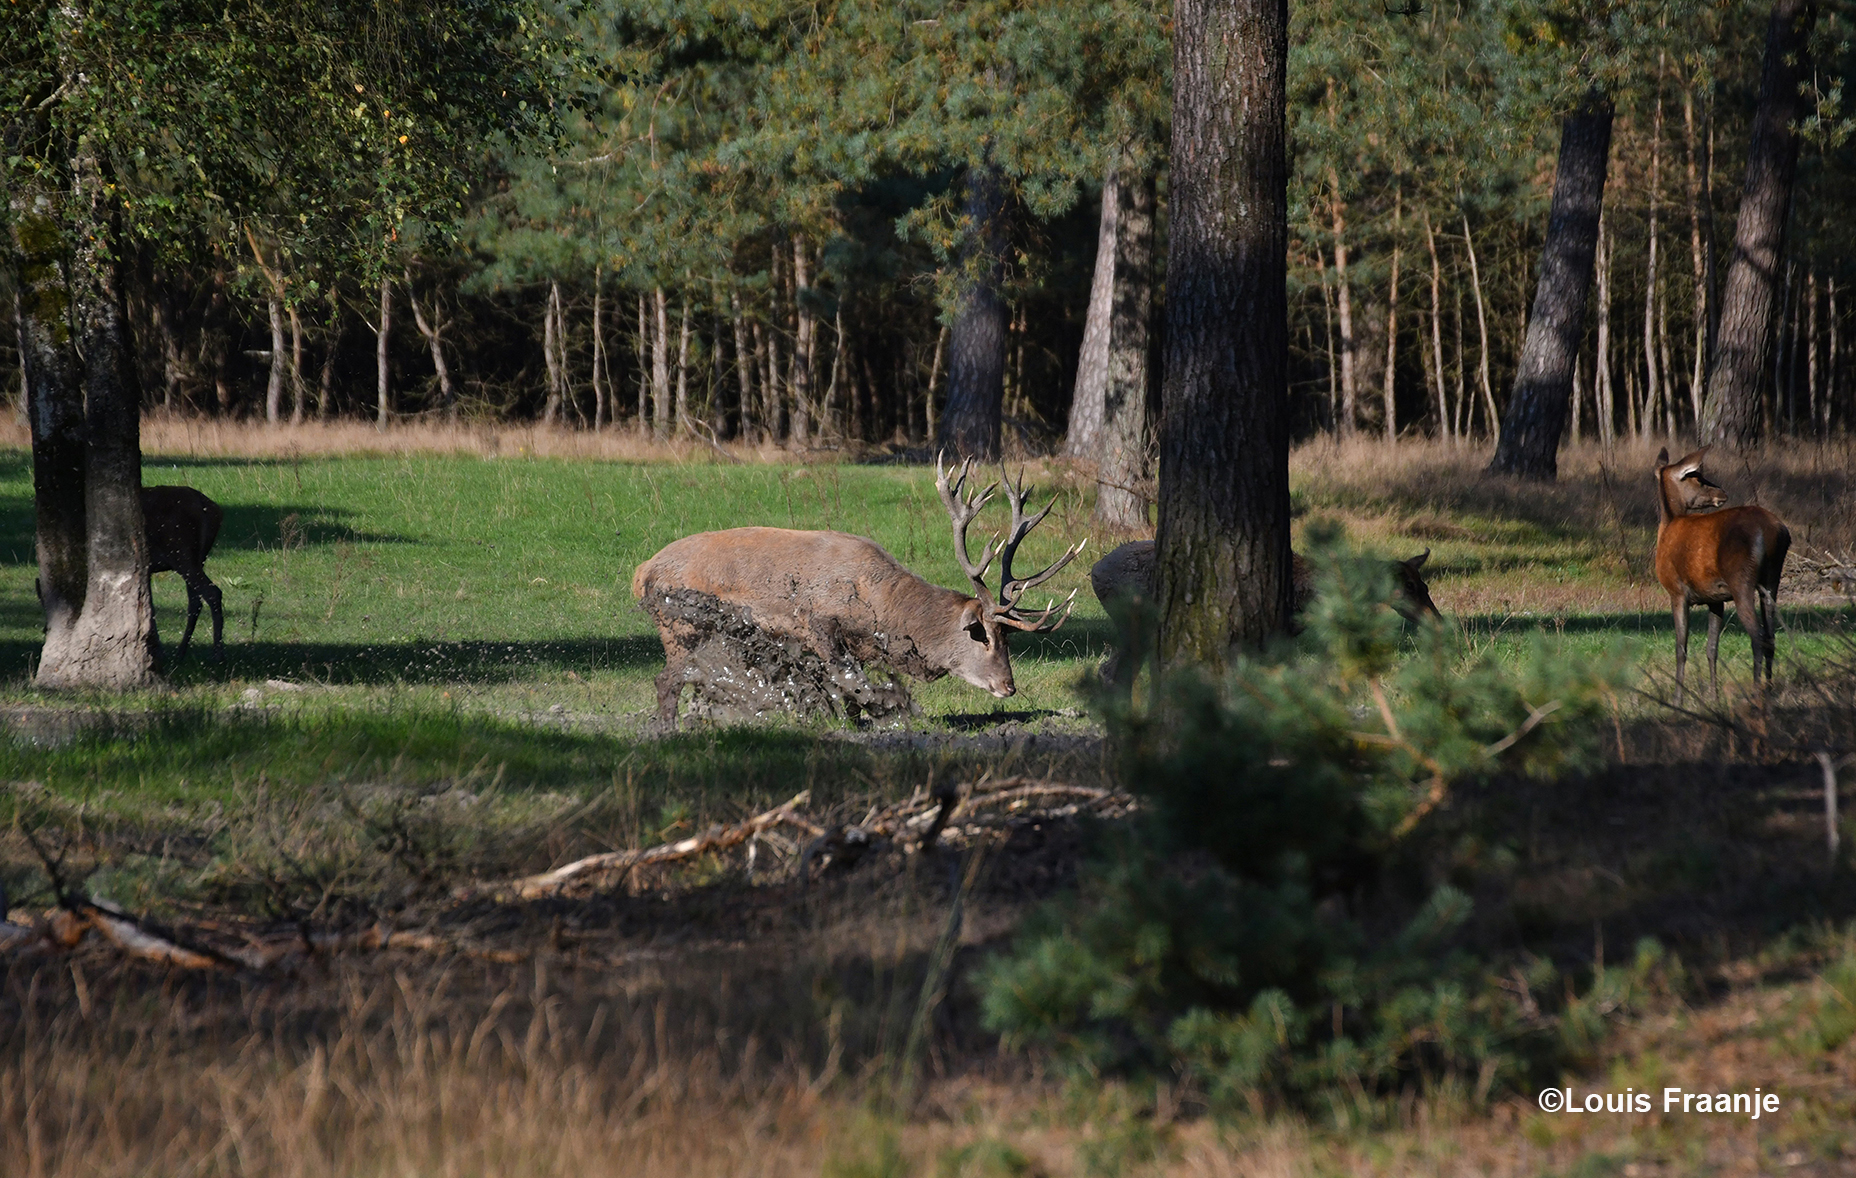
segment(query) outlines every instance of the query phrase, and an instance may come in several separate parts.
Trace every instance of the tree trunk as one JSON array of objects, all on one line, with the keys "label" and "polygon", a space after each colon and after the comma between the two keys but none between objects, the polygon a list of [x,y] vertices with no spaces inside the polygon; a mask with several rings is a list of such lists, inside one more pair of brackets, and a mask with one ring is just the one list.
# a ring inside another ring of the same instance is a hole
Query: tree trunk
[{"label": "tree trunk", "polygon": [[668,439],[671,426],[671,381],[669,367],[669,335],[667,298],[662,286],[654,287],[654,303],[655,315],[652,342],[652,434],[659,441]]},{"label": "tree trunk", "polygon": [[31,437],[39,594],[46,630],[40,664],[64,667],[72,662],[72,641],[87,589],[86,458],[83,375],[66,312],[72,300],[66,230],[57,218],[62,196],[46,176],[22,173],[9,189],[9,253],[19,352]]},{"label": "tree trunk", "polygon": [[1165,378],[1161,423],[1157,593],[1161,616],[1161,657],[1167,665],[1199,664],[1216,673],[1228,666],[1234,647],[1256,648],[1288,625],[1291,606],[1289,530],[1286,257],[1286,104],[1287,8],[1285,0],[1242,0],[1228,4],[1181,0],[1174,7],[1174,83]]},{"label": "tree trunk", "polygon": [[379,323],[377,333],[377,430],[384,431],[387,427],[391,411],[390,392],[390,363],[391,291],[390,280],[383,275],[380,283],[379,304]]},{"label": "tree trunk", "polygon": [[593,427],[595,433],[603,429],[610,419],[608,384],[606,369],[606,354],[603,331],[603,268],[596,265],[593,313],[593,361],[592,382],[595,401]]},{"label": "tree trunk", "polygon": [[1662,107],[1660,85],[1656,97],[1651,136],[1647,212],[1646,281],[1643,321],[1646,387],[1645,434],[1652,431],[1656,409],[1666,400],[1667,370],[1661,363],[1656,341],[1658,295],[1660,287],[1659,246],[1660,155]]},{"label": "tree trunk", "polygon": [[1007,358],[1007,308],[1001,293],[1008,242],[1005,181],[997,167],[989,163],[969,167],[966,177],[966,214],[972,229],[962,249],[949,352],[949,387],[937,444],[955,456],[993,460],[1000,456],[1005,367]]},{"label": "tree trunk", "polygon": [[690,320],[691,312],[687,292],[682,298],[674,400],[674,423],[676,436],[687,437],[693,433],[688,396],[689,357],[691,333]]},{"label": "tree trunk", "polygon": [[332,285],[329,292],[330,315],[327,336],[319,372],[317,415],[319,420],[326,420],[334,408],[334,373],[346,324],[342,305]]},{"label": "tree trunk", "polygon": [[1441,288],[1442,277],[1440,260],[1435,241],[1435,235],[1427,210],[1424,215],[1427,248],[1431,262],[1431,329],[1432,359],[1439,435],[1446,440],[1455,440],[1445,386],[1446,375],[1442,338]]},{"label": "tree trunk", "polygon": [[[1490,374],[1490,352],[1485,304],[1480,280],[1478,260],[1468,219],[1464,213],[1463,222],[1466,249],[1471,270],[1472,290],[1476,307],[1480,346],[1479,359],[1479,385],[1485,408],[1486,425],[1495,432],[1498,416],[1493,398]],[[1473,414],[1466,417],[1466,427],[1473,423]]]},{"label": "tree trunk", "polygon": [[752,353],[749,348],[747,327],[742,314],[738,293],[731,291],[730,299],[736,367],[740,393],[739,437],[750,444],[756,444],[759,440],[757,417],[753,410],[754,400]]},{"label": "tree trunk", "polygon": [[1592,280],[1614,110],[1610,99],[1593,90],[1580,107],[1563,120],[1558,166],[1533,310],[1518,367],[1517,379],[1489,471],[1549,480],[1556,476],[1557,452],[1566,423],[1575,363],[1583,335],[1585,303]]},{"label": "tree trunk", "polygon": [[1108,382],[1110,325],[1113,313],[1117,259],[1117,182],[1123,153],[1117,149],[1105,174],[1098,225],[1098,243],[1084,333],[1063,450],[1064,457],[1090,459],[1099,455]]},{"label": "tree trunk", "polygon": [[641,293],[637,300],[637,319],[636,350],[638,379],[636,420],[635,425],[636,432],[642,437],[648,429],[648,396],[651,385],[651,367],[648,359],[650,335],[647,314],[647,297]]},{"label": "tree trunk", "polygon": [[562,368],[561,313],[561,299],[557,281],[550,280],[544,312],[544,360],[547,376],[547,388],[541,422],[544,427],[555,426],[561,417],[564,379]]},{"label": "tree trunk", "polygon": [[1759,100],[1754,119],[1733,250],[1721,304],[1721,316],[1701,428],[1702,441],[1742,448],[1759,443],[1761,422],[1761,384],[1771,344],[1778,307],[1781,262],[1799,150],[1798,123],[1810,112],[1800,88],[1812,75],[1807,42],[1817,16],[1813,0],[1774,0],[1769,22]]},{"label": "tree trunk", "polygon": [[1693,273],[1692,320],[1692,363],[1690,375],[1690,407],[1697,426],[1705,399],[1705,380],[1708,353],[1711,294],[1709,275],[1711,267],[1711,241],[1704,250],[1702,206],[1706,170],[1700,158],[1699,140],[1696,134],[1692,86],[1684,89],[1683,99],[1686,158],[1686,192],[1690,224],[1691,258]]},{"label": "tree trunk", "polygon": [[951,333],[948,325],[942,324],[939,328],[923,405],[924,439],[937,437],[938,425],[938,413],[936,395],[940,385],[940,375],[943,370],[948,340]]},{"label": "tree trunk", "polygon": [[1396,191],[1395,199],[1394,236],[1389,283],[1387,325],[1387,345],[1383,387],[1384,437],[1390,443],[1396,442],[1399,430],[1398,426],[1396,393],[1397,319],[1399,293],[1400,245],[1399,235],[1402,227],[1402,191]]},{"label": "tree trunk", "polygon": [[[446,323],[439,320],[437,304],[433,308],[433,315],[428,319],[416,296],[416,292],[409,268],[402,273],[408,289],[409,304],[414,316],[416,327],[428,344],[440,390],[440,399],[448,418],[455,421],[457,413],[457,397],[442,346],[442,333]],[[553,370],[551,365],[551,386],[553,382]]]},{"label": "tree trunk", "polygon": [[1346,245],[1345,207],[1340,198],[1338,174],[1330,168],[1331,201],[1336,298],[1339,334],[1339,381],[1340,405],[1337,420],[1337,434],[1343,438],[1353,437],[1357,427],[1358,403],[1356,350],[1350,282],[1348,276],[1348,253]]},{"label": "tree trunk", "polygon": [[1108,369],[1099,442],[1097,519],[1110,527],[1143,530],[1148,526],[1147,462],[1148,440],[1147,419],[1149,334],[1152,278],[1154,179],[1130,169],[1114,187],[1117,201],[1116,234],[1109,246],[1116,259],[1112,280],[1114,295],[1107,343]]},{"label": "tree trunk", "polygon": [[795,235],[793,239],[792,289],[794,313],[794,343],[791,359],[792,437],[794,444],[802,448],[810,447],[812,436],[816,319],[805,306],[804,293],[809,285],[808,259],[802,238]]},{"label": "tree trunk", "polygon": [[1595,415],[1601,444],[1608,449],[1613,445],[1615,437],[1615,395],[1610,343],[1611,295],[1611,259],[1610,236],[1601,206],[1597,253],[1597,315],[1594,384]]},{"label": "tree trunk", "polygon": [[289,317],[291,337],[291,375],[292,401],[291,424],[298,425],[304,420],[307,395],[306,382],[303,375],[303,333],[299,310],[294,304],[289,307]]},{"label": "tree trunk", "polygon": [[267,304],[271,341],[265,403],[265,417],[268,424],[277,424],[281,418],[287,359],[283,309],[280,301],[274,293],[267,298]]}]

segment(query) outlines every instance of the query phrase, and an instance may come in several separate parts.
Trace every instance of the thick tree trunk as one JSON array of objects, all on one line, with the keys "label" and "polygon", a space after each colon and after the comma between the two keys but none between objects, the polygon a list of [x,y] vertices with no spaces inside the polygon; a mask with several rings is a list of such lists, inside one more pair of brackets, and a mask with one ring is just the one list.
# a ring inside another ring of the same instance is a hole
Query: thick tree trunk
[{"label": "thick tree trunk", "polygon": [[1107,343],[1108,367],[1099,442],[1097,519],[1108,526],[1143,531],[1148,524],[1148,431],[1147,426],[1149,330],[1151,314],[1154,178],[1129,169],[1114,187],[1118,205],[1115,237],[1110,246],[1116,258],[1112,282],[1114,295]]},{"label": "thick tree trunk", "polygon": [[1576,359],[1583,334],[1586,297],[1592,280],[1613,118],[1612,101],[1595,91],[1563,121],[1558,166],[1534,304],[1516,380],[1490,471],[1548,480],[1556,477],[1557,453],[1567,416]]},{"label": "thick tree trunk", "polygon": [[1702,441],[1734,447],[1753,446],[1760,440],[1762,382],[1770,351],[1778,306],[1785,235],[1799,150],[1798,122],[1810,113],[1800,88],[1812,77],[1807,43],[1817,15],[1813,0],[1775,0],[1770,15],[1760,93],[1750,141],[1744,189],[1739,208],[1733,249],[1721,302],[1721,316],[1701,428]]},{"label": "thick tree trunk", "polygon": [[[81,609],[65,643],[54,646],[48,637],[35,680],[40,687],[130,690],[154,682],[155,642],[145,532],[140,503],[139,397],[114,246],[118,234],[110,188],[99,163],[87,147],[79,147],[71,202],[70,319],[82,361],[85,444],[82,488],[85,535],[85,586]],[[73,488],[59,488],[62,500]],[[58,513],[68,516],[68,503]]]},{"label": "thick tree trunk", "polygon": [[1088,308],[1062,455],[1069,458],[1094,459],[1099,453],[1108,383],[1110,326],[1113,313],[1117,259],[1117,182],[1123,153],[1117,149],[1105,174],[1098,225],[1098,242]]},{"label": "thick tree trunk", "polygon": [[1005,255],[1009,246],[1004,178],[995,166],[988,164],[969,167],[966,178],[966,214],[972,230],[961,252],[960,273],[949,346],[949,389],[936,444],[955,456],[993,460],[1000,455],[1008,312],[1001,290]]},{"label": "thick tree trunk", "polygon": [[383,431],[387,428],[391,412],[390,385],[390,343],[392,308],[390,279],[382,276],[379,295],[379,321],[377,333],[377,429]]},{"label": "thick tree trunk", "polygon": [[1288,626],[1291,605],[1289,531],[1286,260],[1286,102],[1287,8],[1285,0],[1241,0],[1227,4],[1182,0],[1175,5],[1173,116],[1165,371],[1160,443],[1160,507],[1157,554],[1162,658],[1168,665],[1197,664],[1222,672],[1236,647],[1255,648]]},{"label": "thick tree trunk", "polygon": [[39,665],[69,666],[73,656],[73,637],[87,590],[86,453],[83,375],[67,315],[72,299],[66,231],[58,219],[63,197],[47,178],[21,175],[9,192],[8,242],[19,353],[32,446],[38,575],[37,587],[47,629]]}]

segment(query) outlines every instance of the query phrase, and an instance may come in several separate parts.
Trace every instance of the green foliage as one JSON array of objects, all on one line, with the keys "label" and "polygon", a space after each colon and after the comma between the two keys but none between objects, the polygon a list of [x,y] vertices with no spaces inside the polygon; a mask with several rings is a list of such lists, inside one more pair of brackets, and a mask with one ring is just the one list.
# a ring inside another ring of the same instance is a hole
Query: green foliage
[{"label": "green foliage", "polygon": [[1426,880],[1425,820],[1447,802],[1451,783],[1501,772],[1546,775],[1572,770],[1592,757],[1598,720],[1624,675],[1616,658],[1570,662],[1534,645],[1508,666],[1487,650],[1471,651],[1449,626],[1421,625],[1410,635],[1390,608],[1392,589],[1383,561],[1342,554],[1336,529],[1313,528],[1309,537],[1322,582],[1303,642],[1278,661],[1246,663],[1222,686],[1185,676],[1166,684],[1153,713],[1111,716],[1128,783],[1144,797],[1144,822],[1108,845],[1077,897],[1046,909],[1028,928],[1013,954],[993,961],[983,979],[985,1021],[1015,1043],[1044,1045],[1091,1069],[1179,1070],[1195,1078],[1215,1102],[1262,1105],[1324,1092],[1370,1094],[1451,1077],[1474,1084],[1477,1098],[1518,1083],[1546,1058],[1581,1044],[1659,962],[1647,948],[1631,969],[1600,975],[1591,993],[1559,1009],[1558,970],[1542,958],[1497,965],[1474,954],[1465,933],[1474,906],[1465,892]]},{"label": "green foliage", "polygon": [[1810,1053],[1834,1051],[1856,1035],[1856,952],[1846,952],[1822,971],[1819,979],[1820,989],[1814,1000],[1804,1028],[1796,1041],[1801,1050]]}]

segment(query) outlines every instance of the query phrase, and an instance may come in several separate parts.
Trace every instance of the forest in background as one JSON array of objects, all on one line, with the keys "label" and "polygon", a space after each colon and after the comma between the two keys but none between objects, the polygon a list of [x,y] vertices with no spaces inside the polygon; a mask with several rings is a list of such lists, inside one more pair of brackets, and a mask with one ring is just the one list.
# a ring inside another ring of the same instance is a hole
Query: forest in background
[{"label": "forest in background", "polygon": [[[474,162],[452,226],[378,216],[373,241],[336,251],[305,241],[286,201],[270,214],[142,241],[126,294],[144,406],[241,419],[462,416],[793,445],[916,444],[933,437],[949,391],[950,331],[961,287],[989,268],[1008,325],[998,350],[1008,437],[1042,450],[1061,443],[1076,390],[1105,383],[1112,357],[1089,312],[1132,279],[1152,282],[1133,376],[1156,389],[1165,255],[1169,11],[1154,3],[654,6],[607,0],[551,13],[562,100],[542,135],[506,135]],[[1733,227],[1764,45],[1766,7],[1746,3],[1406,5],[1320,0],[1294,6],[1291,39],[1291,400],[1297,431],[1488,438],[1508,399],[1534,290],[1562,116],[1592,78],[1603,79],[1617,106],[1595,284],[1575,385],[1574,437],[1692,433]],[[1812,36],[1813,90],[1787,238],[1784,307],[1764,402],[1776,432],[1825,436],[1852,418],[1851,157],[1840,83],[1849,59],[1847,12],[1826,4]],[[349,137],[358,162],[399,131],[390,109],[375,120],[361,95]],[[1138,264],[1128,264],[1130,210],[1149,221]],[[12,339],[0,344],[7,387],[21,387]],[[1103,243],[1123,251],[1104,284]],[[1121,231],[1100,209],[1119,192]]]}]

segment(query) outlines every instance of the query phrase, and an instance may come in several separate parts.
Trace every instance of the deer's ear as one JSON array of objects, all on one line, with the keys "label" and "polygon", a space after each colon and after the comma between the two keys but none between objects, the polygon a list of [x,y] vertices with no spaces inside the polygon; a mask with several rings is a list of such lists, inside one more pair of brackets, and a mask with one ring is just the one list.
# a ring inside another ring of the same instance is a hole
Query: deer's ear
[{"label": "deer's ear", "polygon": [[1405,567],[1415,572],[1422,569],[1427,560],[1431,550],[1427,548],[1420,554],[1403,562]]},{"label": "deer's ear", "polygon": [[1685,467],[1699,468],[1705,456],[1712,447],[1705,446],[1683,456],[1678,462]]},{"label": "deer's ear", "polygon": [[1660,448],[1656,461],[1658,467],[1666,466],[1669,462],[1669,455],[1667,447]]},{"label": "deer's ear", "polygon": [[975,642],[989,643],[989,637],[986,631],[984,606],[979,600],[975,599],[968,602],[961,612],[960,625]]}]

